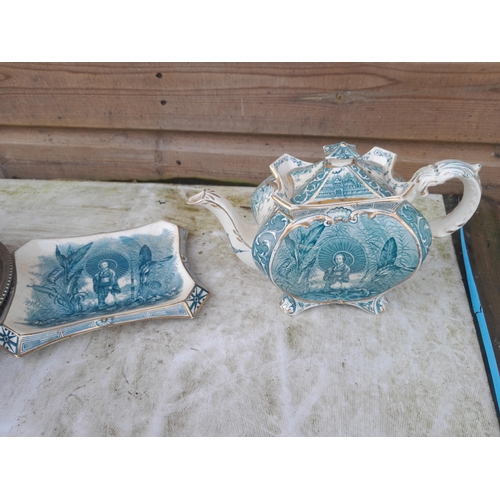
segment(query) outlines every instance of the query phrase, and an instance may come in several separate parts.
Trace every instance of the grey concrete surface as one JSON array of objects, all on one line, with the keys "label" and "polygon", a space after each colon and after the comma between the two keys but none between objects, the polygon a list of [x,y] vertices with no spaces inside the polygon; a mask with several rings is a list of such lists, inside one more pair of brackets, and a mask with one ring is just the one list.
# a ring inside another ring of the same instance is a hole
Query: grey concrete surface
[{"label": "grey concrete surface", "polygon": [[[428,258],[414,278],[388,293],[388,311],[376,317],[353,307],[336,305],[311,309],[296,317],[288,317],[277,307],[281,294],[265,277],[243,265],[234,255],[218,222],[208,211],[185,204],[187,198],[198,191],[197,187],[154,184],[11,180],[0,180],[0,239],[11,251],[33,238],[66,237],[137,227],[163,218],[189,229],[188,257],[191,270],[213,294],[195,320],[173,319],[152,320],[105,328],[59,342],[18,359],[0,351],[0,436],[498,436],[500,432],[479,346],[450,237],[434,241]],[[248,220],[251,188],[217,187]],[[431,218],[445,213],[441,196],[430,196],[415,205]]]}]

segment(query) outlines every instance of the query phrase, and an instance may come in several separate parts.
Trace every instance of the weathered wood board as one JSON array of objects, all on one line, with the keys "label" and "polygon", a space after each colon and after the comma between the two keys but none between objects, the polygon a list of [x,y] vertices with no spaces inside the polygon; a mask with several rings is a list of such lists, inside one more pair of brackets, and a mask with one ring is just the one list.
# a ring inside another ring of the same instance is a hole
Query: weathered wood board
[{"label": "weathered wood board", "polygon": [[327,137],[359,137],[379,139],[493,143],[498,141],[500,64],[285,64],[79,64],[1,64],[0,124],[17,126],[57,126],[98,128],[165,130],[253,134],[309,135]]},{"label": "weathered wood board", "polygon": [[[198,63],[104,64],[26,64],[0,63],[0,178],[42,178],[157,181],[193,178],[220,182],[259,183],[268,172],[268,164],[285,152],[307,160],[321,158],[321,146],[342,140],[357,144],[361,152],[376,145],[399,153],[398,172],[408,179],[417,168],[439,160],[453,158],[483,164],[481,177],[490,197],[500,199],[500,64],[359,63],[205,64]],[[461,192],[460,182],[437,188],[439,192]]]}]

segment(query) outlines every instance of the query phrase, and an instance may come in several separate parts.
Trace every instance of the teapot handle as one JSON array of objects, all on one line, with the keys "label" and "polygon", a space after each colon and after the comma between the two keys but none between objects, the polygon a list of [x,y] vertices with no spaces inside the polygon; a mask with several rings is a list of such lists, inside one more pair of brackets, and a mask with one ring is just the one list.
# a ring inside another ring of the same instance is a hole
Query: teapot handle
[{"label": "teapot handle", "polygon": [[458,179],[462,182],[464,187],[462,199],[454,210],[447,215],[430,222],[430,226],[433,237],[441,237],[446,236],[454,232],[464,225],[472,216],[476,210],[480,201],[482,188],[478,174],[482,164],[470,164],[457,160],[444,160],[419,169],[413,176],[409,183],[414,183],[414,197],[419,196],[424,197],[428,195],[428,188],[432,186],[440,185],[451,179]]}]

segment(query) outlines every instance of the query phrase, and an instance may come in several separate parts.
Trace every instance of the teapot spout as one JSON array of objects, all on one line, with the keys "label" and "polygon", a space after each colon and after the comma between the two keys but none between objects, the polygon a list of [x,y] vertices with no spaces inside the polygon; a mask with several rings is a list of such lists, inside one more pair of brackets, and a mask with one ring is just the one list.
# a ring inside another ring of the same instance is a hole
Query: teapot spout
[{"label": "teapot spout", "polygon": [[239,259],[247,265],[255,269],[257,268],[252,256],[252,244],[258,230],[258,226],[254,224],[250,224],[243,220],[237,213],[229,201],[210,189],[204,189],[203,191],[189,198],[186,202],[191,205],[203,205],[216,216],[226,232],[233,250]]}]

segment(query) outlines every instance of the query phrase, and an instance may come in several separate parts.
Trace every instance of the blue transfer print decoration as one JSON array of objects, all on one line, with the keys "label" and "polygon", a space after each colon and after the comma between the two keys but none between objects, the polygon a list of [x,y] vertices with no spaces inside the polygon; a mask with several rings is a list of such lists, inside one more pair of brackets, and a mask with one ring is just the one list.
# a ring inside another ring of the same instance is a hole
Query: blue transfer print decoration
[{"label": "blue transfer print decoration", "polygon": [[401,219],[407,223],[419,239],[423,255],[421,256],[423,261],[427,255],[432,242],[432,235],[429,223],[418,210],[417,210],[409,203],[405,202],[397,212]]},{"label": "blue transfer print decoration", "polygon": [[360,301],[355,303],[356,306],[364,310],[373,314],[379,314],[385,311],[387,304],[386,297],[382,295],[368,301]]},{"label": "blue transfer print decoration", "polygon": [[290,155],[286,154],[284,154],[277,160],[273,163],[274,167],[278,168],[281,165],[286,162],[290,162],[294,164],[296,167],[300,167],[304,165],[304,162]]},{"label": "blue transfer print decoration", "polygon": [[155,318],[174,317],[179,318],[186,317],[190,317],[183,302],[150,310],[133,312],[115,317],[108,317],[90,320],[73,325],[61,327],[37,334],[28,335],[21,337],[21,350],[18,354],[22,355],[39,348],[53,343],[57,341],[77,335],[96,328],[142,320]]},{"label": "blue transfer print decoration", "polygon": [[267,221],[259,231],[253,242],[252,251],[253,258],[257,266],[269,277],[269,265],[271,256],[274,249],[279,240],[281,235],[286,228],[290,220],[281,213],[276,213],[272,218]]},{"label": "blue transfer print decoration", "polygon": [[292,199],[292,203],[299,204],[306,204],[310,202],[322,202],[331,200],[383,198],[393,196],[393,192],[384,186],[380,185],[360,168],[354,164],[338,167],[334,167],[326,163],[323,167],[317,171],[315,176],[301,188],[296,190]]},{"label": "blue transfer print decoration", "polygon": [[389,189],[378,183],[367,174],[364,170],[360,168],[354,163],[351,167],[354,173],[375,193],[380,197],[388,197],[393,196],[394,193]]},{"label": "blue transfer print decoration", "polygon": [[305,184],[302,188],[297,191],[292,199],[292,203],[298,204],[302,204],[312,199],[317,192],[321,189],[326,179],[331,172],[331,169],[326,168],[323,166],[310,181]]},{"label": "blue transfer print decoration", "polygon": [[25,303],[26,323],[30,325],[47,327],[137,308],[176,298],[182,291],[183,279],[177,271],[178,263],[175,257],[171,232],[165,229],[161,236],[143,234],[100,239],[78,247],[73,244],[57,246],[52,257],[43,256],[39,258],[39,263],[31,272],[33,279],[31,298]]},{"label": "blue transfer print decoration", "polygon": [[307,182],[311,179],[311,176],[314,176],[324,164],[324,161],[320,161],[313,164],[309,164],[302,168],[297,168],[291,171],[290,175],[294,183],[294,186],[297,191]]},{"label": "blue transfer print decoration", "polygon": [[[261,270],[284,293],[280,306],[287,314],[296,314],[313,306],[334,303],[347,303],[376,315],[386,309],[384,293],[411,277],[427,256],[432,240],[430,223],[408,203],[418,196],[426,196],[428,187],[443,183],[451,178],[460,178],[470,189],[465,190],[470,203],[461,203],[452,217],[442,217],[433,222],[434,237],[446,236],[462,226],[471,216],[480,199],[481,185],[477,174],[482,165],[472,165],[456,160],[446,160],[419,169],[407,183],[392,172],[398,155],[376,146],[361,157],[353,144],[341,142],[324,147],[325,158],[314,163],[306,163],[285,153],[269,166],[272,173],[255,191],[251,201],[252,209],[257,225],[253,227],[227,215],[232,212],[230,203],[214,204],[215,192],[209,198],[205,191],[191,198],[188,203],[204,205],[220,219],[224,227],[238,234],[246,234],[244,248],[232,248],[245,264]],[[246,250],[251,246],[252,261]]]},{"label": "blue transfer print decoration", "polygon": [[208,292],[201,287],[197,285],[193,290],[190,296],[186,300],[189,308],[193,316],[195,315],[197,311],[201,306],[208,296]]},{"label": "blue transfer print decoration", "polygon": [[17,356],[18,350],[18,346],[19,340],[17,335],[2,325],[0,325],[0,346],[2,347],[11,353]]},{"label": "blue transfer print decoration", "polygon": [[327,158],[344,159],[355,158],[360,156],[356,149],[356,145],[348,144],[344,142],[322,147]]},{"label": "blue transfer print decoration", "polygon": [[[407,279],[415,272],[421,262],[416,239],[398,219],[381,213],[371,218],[365,214],[352,219],[344,219],[327,226],[326,220],[316,220],[307,227],[300,225],[300,221],[287,235],[276,251],[272,264],[271,277],[275,284],[292,296],[307,302],[324,303],[339,301],[362,301],[367,302]],[[345,214],[351,211],[344,207]]]},{"label": "blue transfer print decoration", "polygon": [[263,222],[271,215],[274,209],[274,202],[271,196],[274,192],[276,187],[272,182],[274,178],[270,177],[258,187],[252,195],[251,204],[252,213],[256,221]]}]

